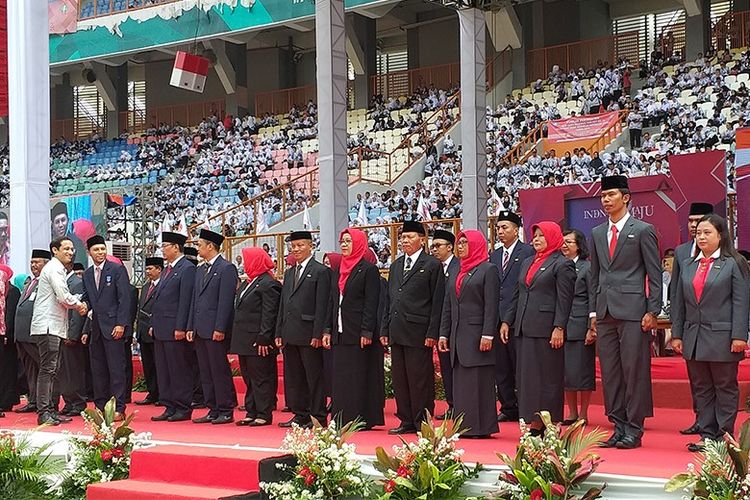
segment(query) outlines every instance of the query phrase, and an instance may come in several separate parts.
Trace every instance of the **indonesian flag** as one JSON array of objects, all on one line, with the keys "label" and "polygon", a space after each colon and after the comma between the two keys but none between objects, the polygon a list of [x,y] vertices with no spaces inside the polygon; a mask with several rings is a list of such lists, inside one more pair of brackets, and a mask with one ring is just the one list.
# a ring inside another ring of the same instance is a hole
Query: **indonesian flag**
[{"label": "indonesian flag", "polygon": [[200,93],[203,92],[208,71],[209,64],[209,60],[200,56],[195,55],[180,51],[178,51],[176,57],[169,85]]}]

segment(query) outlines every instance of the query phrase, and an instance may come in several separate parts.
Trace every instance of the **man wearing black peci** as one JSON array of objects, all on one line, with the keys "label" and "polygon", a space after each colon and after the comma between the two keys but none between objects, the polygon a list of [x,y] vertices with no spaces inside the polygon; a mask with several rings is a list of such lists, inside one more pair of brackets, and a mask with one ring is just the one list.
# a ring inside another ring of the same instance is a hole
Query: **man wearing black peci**
[{"label": "man wearing black peci", "polygon": [[391,265],[388,285],[390,301],[386,318],[380,335],[382,345],[391,345],[393,387],[397,406],[396,416],[400,419],[400,426],[390,430],[389,434],[400,434],[415,433],[427,416],[427,412],[434,413],[434,370],[432,354],[438,340],[445,286],[445,277],[442,266],[438,260],[422,251],[426,233],[423,225],[416,221],[404,221],[401,242],[404,254]]},{"label": "man wearing black peci", "polygon": [[331,329],[330,307],[331,274],[329,269],[314,259],[312,236],[309,231],[297,231],[290,234],[291,252],[297,264],[285,273],[282,289],[276,331],[276,346],[283,349],[287,387],[286,402],[294,414],[291,420],[279,423],[279,427],[289,427],[294,423],[304,426],[312,426],[311,417],[324,424],[327,419],[325,391],[323,375],[323,363],[322,342],[323,334]]},{"label": "man wearing black peci", "polygon": [[164,259],[160,257],[148,257],[145,261],[146,284],[141,288],[138,305],[136,337],[140,346],[140,354],[147,391],[147,396],[142,400],[136,401],[136,405],[143,405],[154,404],[159,401],[159,394],[154,351],[154,339],[150,331],[152,326],[152,312],[155,292],[159,283],[164,264]]}]

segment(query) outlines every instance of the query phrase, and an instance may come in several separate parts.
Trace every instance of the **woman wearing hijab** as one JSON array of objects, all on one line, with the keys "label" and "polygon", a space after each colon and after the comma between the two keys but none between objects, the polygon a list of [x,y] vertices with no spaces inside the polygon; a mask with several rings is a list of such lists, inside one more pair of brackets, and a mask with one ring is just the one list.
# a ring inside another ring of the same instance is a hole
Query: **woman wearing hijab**
[{"label": "woman wearing hijab", "polygon": [[549,412],[553,422],[561,422],[563,418],[564,388],[564,344],[565,330],[571,310],[576,278],[576,270],[573,261],[565,258],[560,252],[564,240],[559,226],[555,222],[545,221],[532,226],[533,246],[537,254],[528,258],[521,264],[520,277],[510,307],[508,317],[513,323],[502,322],[500,334],[502,342],[507,342],[509,329],[513,325],[517,343],[517,375],[520,417],[529,424],[535,434],[541,434],[542,424],[537,412],[545,410]]},{"label": "woman wearing hijab", "polygon": [[749,308],[748,278],[750,274],[747,261],[734,248],[726,221],[715,213],[702,217],[696,229],[696,245],[700,251],[697,256],[683,260],[671,307],[672,319],[672,348],[685,358],[694,393],[698,424],[701,441],[689,444],[688,449],[693,452],[701,451],[707,440],[722,441],[725,434],[734,435],[740,393],[738,386],[738,365],[747,347]]},{"label": "woman wearing hijab", "polygon": [[13,342],[14,334],[15,311],[20,297],[20,292],[16,287],[11,285],[11,279],[14,273],[8,266],[0,265],[0,416],[4,416],[3,411],[9,411],[12,407],[20,402],[17,384],[18,365],[16,348]]},{"label": "woman wearing hijab", "polygon": [[276,397],[278,380],[277,367],[277,357],[278,351],[274,345],[275,333],[281,290],[281,285],[273,275],[274,264],[270,257],[263,249],[255,247],[242,248],[243,264],[246,280],[239,286],[235,300],[235,310],[230,352],[239,355],[240,370],[247,389],[245,397],[246,418],[238,421],[236,425],[243,426],[265,426],[272,424],[272,412],[276,407]]},{"label": "woman wearing hijab", "polygon": [[323,335],[323,346],[333,350],[332,416],[345,423],[358,419],[362,420],[367,430],[384,423],[383,406],[373,389],[378,380],[382,380],[373,361],[375,357],[373,351],[379,349],[372,340],[376,330],[380,291],[380,277],[376,266],[364,259],[368,249],[366,233],[356,229],[344,229],[339,236],[342,258],[339,271],[334,274],[334,291],[332,295],[332,331]]},{"label": "woman wearing hijab", "polygon": [[23,292],[26,281],[29,277],[29,275],[27,274],[20,274],[15,276],[12,280],[12,284],[21,292]]},{"label": "woman wearing hijab", "polygon": [[[325,393],[329,401],[327,405],[327,410],[330,414],[331,408],[330,400],[332,397],[333,371],[333,352],[329,349],[323,349],[324,381]],[[330,269],[331,269],[334,274],[339,271],[342,258],[341,254],[332,252],[324,254],[323,260],[323,264]],[[329,306],[329,310],[333,310],[333,295]]]},{"label": "woman wearing hijab", "polygon": [[463,424],[468,430],[463,436],[477,438],[485,438],[498,431],[494,374],[495,356],[493,341],[498,323],[499,283],[499,273],[497,267],[488,261],[487,242],[481,232],[476,230],[465,230],[459,234],[457,241],[458,256],[461,260],[459,272],[449,278],[444,299],[438,348],[441,352],[450,352],[453,377],[454,414],[464,416]]}]

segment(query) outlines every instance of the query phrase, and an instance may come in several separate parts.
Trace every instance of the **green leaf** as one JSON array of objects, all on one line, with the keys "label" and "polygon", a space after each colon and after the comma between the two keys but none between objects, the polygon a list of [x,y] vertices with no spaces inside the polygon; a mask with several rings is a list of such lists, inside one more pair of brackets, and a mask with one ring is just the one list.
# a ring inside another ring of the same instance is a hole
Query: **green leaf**
[{"label": "green leaf", "polygon": [[105,404],[104,411],[104,421],[107,426],[111,425],[114,421],[114,417],[116,405],[116,402],[114,396]]},{"label": "green leaf", "polygon": [[605,483],[601,488],[591,487],[581,498],[581,500],[593,500],[601,497],[602,492],[607,487]]},{"label": "green leaf", "polygon": [[685,473],[676,474],[669,479],[665,485],[665,492],[674,492],[685,488],[690,486],[696,482],[696,477],[689,473],[685,472]]}]

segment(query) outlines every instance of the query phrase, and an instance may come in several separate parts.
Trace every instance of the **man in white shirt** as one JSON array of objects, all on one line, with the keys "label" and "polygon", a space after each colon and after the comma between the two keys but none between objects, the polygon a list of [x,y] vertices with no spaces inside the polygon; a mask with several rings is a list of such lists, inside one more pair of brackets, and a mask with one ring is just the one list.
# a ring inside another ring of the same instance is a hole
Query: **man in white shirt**
[{"label": "man in white shirt", "polygon": [[78,296],[71,294],[68,287],[66,266],[72,262],[75,250],[72,240],[64,237],[51,242],[50,247],[53,256],[40,274],[31,326],[31,335],[36,338],[40,359],[37,383],[37,402],[38,424],[58,425],[62,422],[70,422],[70,417],[56,415],[56,402],[52,401],[52,390],[56,380],[59,361],[60,342],[68,336],[68,309],[77,309],[81,315],[87,314],[87,307]]}]

